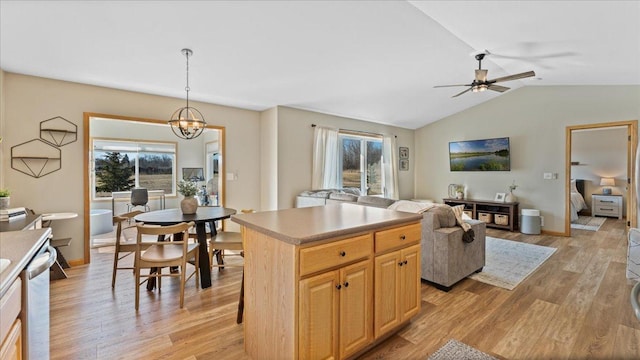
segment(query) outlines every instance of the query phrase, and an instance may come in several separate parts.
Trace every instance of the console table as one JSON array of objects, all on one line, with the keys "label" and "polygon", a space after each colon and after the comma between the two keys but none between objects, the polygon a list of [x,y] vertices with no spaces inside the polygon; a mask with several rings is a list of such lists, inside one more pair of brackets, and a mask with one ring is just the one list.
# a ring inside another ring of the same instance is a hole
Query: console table
[{"label": "console table", "polygon": [[[518,218],[518,210],[519,202],[500,202],[485,200],[468,200],[445,198],[443,200],[445,204],[452,206],[461,205],[465,205],[465,211],[470,211],[472,219],[478,219],[483,220],[479,214],[491,214],[492,220],[488,222],[485,221],[487,227],[497,228],[512,231],[517,231],[519,227]],[[499,224],[495,222],[497,218],[503,219],[506,215],[505,224]]]}]

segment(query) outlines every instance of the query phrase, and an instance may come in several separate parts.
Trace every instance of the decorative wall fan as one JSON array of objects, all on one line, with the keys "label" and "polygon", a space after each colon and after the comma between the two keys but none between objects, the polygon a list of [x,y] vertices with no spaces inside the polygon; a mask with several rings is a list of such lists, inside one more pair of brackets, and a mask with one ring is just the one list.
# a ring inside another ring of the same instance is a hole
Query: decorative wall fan
[{"label": "decorative wall fan", "polygon": [[488,70],[482,69],[481,62],[487,54],[483,53],[478,53],[475,57],[479,64],[478,68],[475,72],[475,78],[472,83],[468,84],[452,85],[444,85],[436,86],[434,88],[466,86],[469,88],[451,97],[457,97],[469,91],[476,92],[486,91],[487,89],[499,92],[503,92],[508,90],[511,88],[495,84],[495,83],[510,81],[535,76],[535,71],[530,71],[513,75],[510,75],[494,79],[487,80],[487,74]]}]

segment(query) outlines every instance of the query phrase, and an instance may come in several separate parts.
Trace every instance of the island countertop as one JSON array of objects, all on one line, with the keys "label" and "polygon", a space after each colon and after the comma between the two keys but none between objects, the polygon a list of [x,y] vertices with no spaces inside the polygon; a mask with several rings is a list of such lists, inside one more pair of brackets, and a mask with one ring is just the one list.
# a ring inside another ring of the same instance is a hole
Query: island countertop
[{"label": "island countertop", "polygon": [[4,294],[9,288],[14,279],[16,279],[38,250],[47,239],[51,233],[51,228],[44,228],[32,230],[2,232],[0,235],[0,258],[10,259],[11,263],[5,270],[0,273],[0,296]]},{"label": "island countertop", "polygon": [[266,234],[274,238],[291,244],[298,245],[360,232],[418,221],[422,219],[422,214],[402,212],[373,207],[344,203],[346,204],[330,204],[322,206],[289,209],[234,215],[231,220],[246,227]]}]

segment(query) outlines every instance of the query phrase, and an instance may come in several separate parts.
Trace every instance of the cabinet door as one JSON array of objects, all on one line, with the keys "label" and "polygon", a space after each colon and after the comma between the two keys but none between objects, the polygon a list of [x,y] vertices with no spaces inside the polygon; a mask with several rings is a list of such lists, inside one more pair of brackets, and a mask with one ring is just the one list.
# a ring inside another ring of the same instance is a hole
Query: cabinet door
[{"label": "cabinet door", "polygon": [[339,272],[335,270],[306,279],[300,281],[299,324],[299,359],[337,359],[339,290],[336,288],[339,283]]},{"label": "cabinet door", "polygon": [[374,280],[374,302],[375,306],[374,323],[374,338],[378,338],[401,323],[399,301],[400,296],[399,292],[400,274],[400,250],[375,257]]},{"label": "cabinet door", "polygon": [[372,263],[369,259],[361,262],[348,266],[340,270],[341,288],[339,292],[340,300],[339,332],[340,336],[339,346],[340,350],[340,357],[345,358],[361,349],[373,341],[373,333],[372,322],[373,306],[372,302],[373,296],[373,278]]},{"label": "cabinet door", "polygon": [[22,342],[21,327],[21,323],[20,319],[16,319],[9,331],[5,339],[0,347],[0,359],[5,360],[18,360],[22,359]]},{"label": "cabinet door", "polygon": [[402,264],[400,272],[400,290],[402,307],[401,305],[401,322],[415,315],[420,311],[421,305],[421,298],[420,275],[421,268],[420,263],[420,246],[416,245],[402,250],[401,255]]}]

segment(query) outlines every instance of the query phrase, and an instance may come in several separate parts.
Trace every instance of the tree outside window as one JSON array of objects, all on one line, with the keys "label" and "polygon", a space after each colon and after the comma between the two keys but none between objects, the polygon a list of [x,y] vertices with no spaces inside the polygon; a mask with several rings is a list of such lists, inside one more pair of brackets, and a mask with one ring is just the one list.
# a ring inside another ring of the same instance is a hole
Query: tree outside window
[{"label": "tree outside window", "polygon": [[340,135],[341,148],[342,186],[359,188],[363,194],[374,195],[383,195],[382,180],[382,140],[377,138],[351,135]]}]

